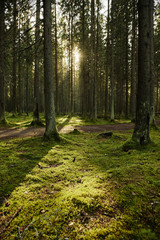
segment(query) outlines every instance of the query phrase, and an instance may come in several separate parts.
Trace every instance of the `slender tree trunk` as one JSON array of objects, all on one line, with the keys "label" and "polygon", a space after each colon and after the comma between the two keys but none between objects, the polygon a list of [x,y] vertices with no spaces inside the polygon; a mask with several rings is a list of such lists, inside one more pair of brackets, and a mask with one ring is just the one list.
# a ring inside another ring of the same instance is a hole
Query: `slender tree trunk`
[{"label": "slender tree trunk", "polygon": [[91,0],[91,119],[96,119],[97,117],[97,111],[96,94],[96,90],[97,92],[96,85],[96,78],[95,69],[96,65],[95,58],[96,57],[95,54],[95,1],[93,0]]},{"label": "slender tree trunk", "polygon": [[126,42],[125,44],[126,46],[125,61],[125,66],[126,64],[125,68],[125,72],[126,86],[126,103],[125,107],[126,105],[125,113],[125,117],[128,118],[128,91],[129,87],[128,78],[128,51],[129,53],[128,44],[128,32],[129,34],[128,25],[128,5],[126,2],[126,13],[124,14],[126,14],[125,18],[126,16],[125,22],[126,20],[126,40],[125,38]]},{"label": "slender tree trunk", "polygon": [[1,0],[0,3],[0,123],[5,121],[5,94],[4,79],[4,65],[5,67],[4,60],[4,0]]},{"label": "slender tree trunk", "polygon": [[40,0],[37,0],[36,7],[36,21],[35,38],[35,64],[34,81],[34,103],[33,120],[33,124],[39,124],[39,50],[40,32]]},{"label": "slender tree trunk", "polygon": [[[20,30],[19,31],[19,35],[18,46],[19,51],[18,56],[18,112],[21,116],[22,110],[22,100],[23,102],[22,98],[23,100],[22,89],[22,85],[21,70],[21,41]],[[20,20],[19,22],[19,29],[20,29]]]},{"label": "slender tree trunk", "polygon": [[71,53],[70,54],[71,59],[70,74],[70,84],[71,90],[70,88],[71,94],[71,104],[70,102],[71,109],[71,113],[73,113],[74,102],[74,98],[73,87],[74,86],[73,83],[73,18],[72,14],[73,14],[71,11],[71,31],[70,35],[71,33],[71,36],[70,40],[71,38],[70,49]]},{"label": "slender tree trunk", "polygon": [[81,64],[82,68],[81,69],[81,75],[82,81],[81,79],[82,84],[81,89],[82,93],[81,91],[81,99],[82,115],[85,116],[86,116],[87,110],[87,91],[86,87],[87,89],[86,78],[86,58],[85,43],[86,39],[85,28],[85,0],[83,0],[82,5],[82,49]]},{"label": "slender tree trunk", "polygon": [[57,5],[56,0],[55,1],[55,77],[56,89],[55,104],[55,109],[57,114],[59,114],[59,86],[58,71],[58,57],[57,50],[58,46],[57,35]]},{"label": "slender tree trunk", "polygon": [[13,60],[12,71],[12,76],[13,92],[13,115],[17,114],[16,113],[16,67],[17,63],[16,48],[16,38],[17,22],[17,11],[16,9],[17,1],[15,0],[13,2],[13,49],[12,56]]},{"label": "slender tree trunk", "polygon": [[142,145],[150,142],[150,133],[149,129],[150,117],[150,91],[151,77],[150,73],[151,65],[150,48],[150,44],[152,36],[150,29],[150,1],[152,0],[139,0],[138,2],[139,24],[139,29],[138,50],[138,80],[137,99],[136,118],[136,122],[132,139]]},{"label": "slender tree trunk", "polygon": [[[26,103],[25,110],[28,117],[29,107],[29,51],[30,50],[26,49]],[[29,25],[29,20],[27,20],[27,38],[26,43],[28,47],[29,45],[29,31],[28,33]]]},{"label": "slender tree trunk", "polygon": [[109,69],[109,49],[110,33],[110,22],[109,24],[110,18],[110,0],[108,0],[108,10],[107,25],[107,41],[106,56],[106,74],[105,89],[105,119],[109,118],[108,117],[108,85]]},{"label": "slender tree trunk", "polygon": [[133,11],[132,28],[132,44],[131,61],[131,94],[130,105],[130,109],[131,113],[132,121],[135,121],[136,107],[136,0],[132,0],[133,2]]},{"label": "slender tree trunk", "polygon": [[155,98],[154,81],[154,42],[153,38],[154,40],[154,35],[153,22],[154,22],[153,18],[154,4],[154,0],[150,0],[150,31],[151,35],[150,42],[150,79],[151,83],[150,88],[150,124],[154,126],[156,125],[155,120],[155,104],[154,100]]},{"label": "slender tree trunk", "polygon": [[97,14],[96,25],[97,29],[96,34],[96,38],[95,55],[95,93],[94,91],[95,97],[95,115],[97,119],[97,114],[98,110],[99,109],[100,111],[100,107],[98,108],[97,106],[98,104],[98,89],[100,92],[100,83],[101,79],[99,79],[99,22],[100,8],[100,4],[99,0],[96,0],[97,10]]},{"label": "slender tree trunk", "polygon": [[53,74],[53,67],[52,52],[51,33],[51,1],[49,0],[43,0],[44,8],[44,81],[45,91],[45,109],[46,127],[44,137],[47,139],[53,138],[57,139],[58,137],[58,133],[56,127],[55,113],[54,98],[54,93]]},{"label": "slender tree trunk", "polygon": [[113,18],[114,4],[114,0],[112,0],[111,15],[111,108],[110,106],[111,110],[111,121],[114,121],[114,103],[115,99],[114,94],[115,94],[114,87],[114,27]]}]

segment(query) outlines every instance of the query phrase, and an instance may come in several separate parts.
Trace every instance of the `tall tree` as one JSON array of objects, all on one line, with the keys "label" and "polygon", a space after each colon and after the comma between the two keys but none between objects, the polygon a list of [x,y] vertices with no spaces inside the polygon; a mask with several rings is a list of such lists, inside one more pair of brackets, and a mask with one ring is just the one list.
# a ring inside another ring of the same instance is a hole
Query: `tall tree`
[{"label": "tall tree", "polygon": [[36,5],[36,19],[35,36],[35,61],[34,84],[34,105],[33,120],[33,124],[39,124],[39,56],[40,38],[40,0],[37,0]]},{"label": "tall tree", "polygon": [[110,109],[111,107],[111,121],[114,121],[114,117],[115,111],[114,107],[115,99],[114,95],[115,95],[114,89],[115,89],[114,73],[114,0],[112,0],[111,7],[111,104]]},{"label": "tall tree", "polygon": [[97,117],[97,110],[96,93],[97,89],[96,88],[96,73],[95,69],[96,65],[95,56],[96,58],[95,49],[95,1],[93,0],[91,0],[91,107],[91,119],[96,119]]},{"label": "tall tree", "polygon": [[107,39],[106,54],[106,73],[105,88],[105,119],[109,118],[108,117],[108,85],[109,69],[109,53],[110,37],[110,0],[108,0],[108,9],[107,24]]},{"label": "tall tree", "polygon": [[55,109],[57,114],[59,114],[59,86],[58,71],[58,53],[57,55],[58,50],[58,46],[57,33],[57,5],[56,0],[55,1],[55,21],[54,25],[55,23],[55,29],[54,27],[55,33],[55,77],[56,89],[55,96],[56,94],[55,99]]},{"label": "tall tree", "polygon": [[135,121],[136,105],[136,26],[137,28],[136,19],[136,0],[132,0],[132,42],[131,59],[131,92],[130,105],[130,109],[131,113],[132,121]]},{"label": "tall tree", "polygon": [[5,98],[4,94],[5,90],[4,85],[4,68],[5,64],[4,63],[4,0],[1,0],[0,3],[0,122],[4,122],[5,120]]},{"label": "tall tree", "polygon": [[128,14],[129,16],[128,10],[129,12],[128,6],[128,2],[127,0],[125,7],[125,33],[126,31],[125,36],[126,34],[125,39],[126,50],[125,53],[125,71],[126,87],[126,104],[125,113],[125,117],[128,118],[128,97],[129,81],[129,73],[128,75],[129,69],[128,65],[129,61],[128,63],[129,49],[128,43],[129,35],[129,28],[128,26],[129,22],[128,24],[129,19],[127,18],[129,18]]},{"label": "tall tree", "polygon": [[26,28],[27,28],[26,31],[26,36],[27,34],[26,39],[26,46],[27,44],[26,51],[26,74],[25,79],[26,77],[25,81],[26,80],[25,84],[26,82],[26,95],[25,93],[26,97],[26,103],[25,110],[28,117],[29,111],[29,56],[30,58],[29,53],[29,48],[28,50],[29,42],[29,19],[27,19]]},{"label": "tall tree", "polygon": [[54,97],[54,93],[53,74],[53,68],[52,51],[51,32],[51,1],[49,0],[43,0],[44,10],[44,73],[45,101],[45,111],[46,127],[44,137],[48,139],[53,137],[54,139],[58,138],[58,134],[56,126],[55,114]]},{"label": "tall tree", "polygon": [[139,12],[138,19],[139,36],[138,43],[138,82],[137,97],[136,120],[134,131],[132,138],[141,145],[149,143],[150,139],[150,130],[149,126],[150,122],[150,95],[151,77],[150,73],[151,67],[151,62],[150,49],[152,34],[150,30],[150,23],[151,5],[150,5],[152,0],[139,0],[138,3],[138,14]]},{"label": "tall tree", "polygon": [[16,40],[17,24],[17,11],[16,7],[17,3],[17,0],[13,0],[13,49],[12,56],[13,60],[12,67],[12,76],[13,92],[13,115],[15,115],[16,111],[16,81],[17,83],[16,78],[16,68],[17,62],[16,45]]},{"label": "tall tree", "polygon": [[150,123],[151,125],[155,125],[156,124],[155,121],[155,104],[154,100],[155,98],[154,81],[154,30],[153,25],[154,19],[153,21],[154,4],[154,0],[150,0],[150,31],[151,36],[150,39],[150,83],[151,81],[150,90]]}]

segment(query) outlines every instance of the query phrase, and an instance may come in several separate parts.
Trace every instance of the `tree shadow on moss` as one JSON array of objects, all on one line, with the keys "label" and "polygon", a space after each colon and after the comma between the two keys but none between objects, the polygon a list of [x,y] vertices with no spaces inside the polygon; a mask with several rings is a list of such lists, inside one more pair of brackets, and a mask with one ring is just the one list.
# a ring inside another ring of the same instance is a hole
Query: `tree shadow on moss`
[{"label": "tree shadow on moss", "polygon": [[50,149],[56,145],[57,143],[53,141],[51,142],[44,142],[43,143],[42,138],[36,137],[38,138],[22,139],[18,139],[7,141],[5,141],[1,142],[0,147],[0,201],[0,205],[9,198],[9,197],[13,190],[21,184],[24,180],[27,174],[31,173],[33,168],[37,165],[44,156],[48,153]]}]

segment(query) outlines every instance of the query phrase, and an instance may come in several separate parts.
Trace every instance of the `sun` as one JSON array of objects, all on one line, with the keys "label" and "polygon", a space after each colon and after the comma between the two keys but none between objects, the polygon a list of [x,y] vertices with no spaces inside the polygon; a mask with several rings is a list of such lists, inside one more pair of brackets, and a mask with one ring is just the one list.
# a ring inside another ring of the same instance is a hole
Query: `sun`
[{"label": "sun", "polygon": [[80,52],[78,48],[79,47],[75,47],[74,52],[73,52],[75,60],[75,64],[79,64],[80,60]]}]

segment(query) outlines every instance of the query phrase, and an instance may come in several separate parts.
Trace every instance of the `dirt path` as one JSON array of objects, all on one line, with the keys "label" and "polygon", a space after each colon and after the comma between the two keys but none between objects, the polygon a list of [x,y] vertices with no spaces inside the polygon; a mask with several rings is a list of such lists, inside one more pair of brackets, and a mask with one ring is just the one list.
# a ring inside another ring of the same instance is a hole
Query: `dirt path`
[{"label": "dirt path", "polygon": [[[59,127],[58,130],[61,134],[69,133],[75,129],[78,129],[79,131],[86,132],[95,132],[114,131],[126,131],[130,130],[134,128],[134,124],[130,123],[131,124],[119,124],[101,125],[94,125],[76,126],[70,126]],[[34,137],[39,136],[43,136],[45,129],[46,128],[40,128],[30,127],[28,128],[21,128],[17,129],[13,128],[1,128],[0,131],[0,139],[4,139],[21,138]],[[160,120],[158,120],[157,123],[160,127]]]}]

